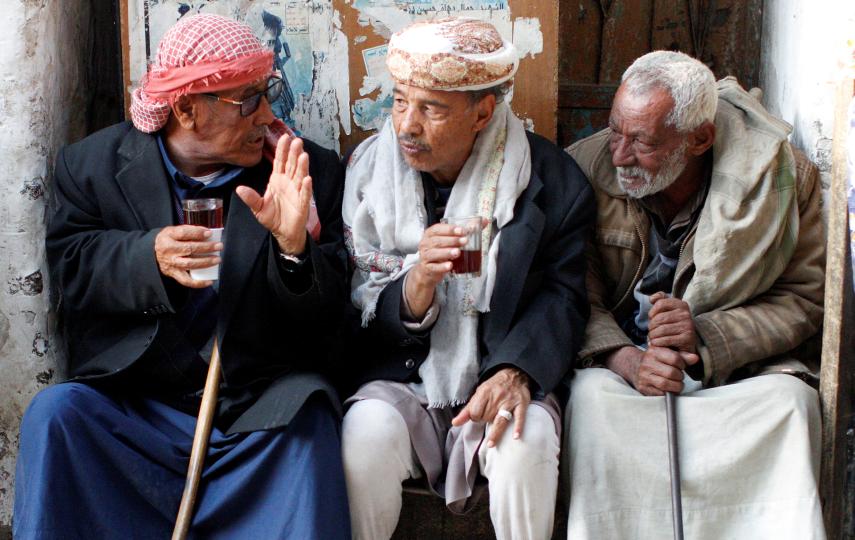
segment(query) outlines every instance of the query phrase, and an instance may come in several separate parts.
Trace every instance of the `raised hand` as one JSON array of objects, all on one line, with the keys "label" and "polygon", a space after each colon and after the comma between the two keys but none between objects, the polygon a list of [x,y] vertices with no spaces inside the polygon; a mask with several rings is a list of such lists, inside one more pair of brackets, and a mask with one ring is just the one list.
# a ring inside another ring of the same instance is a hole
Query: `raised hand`
[{"label": "raised hand", "polygon": [[263,197],[247,186],[239,186],[236,191],[238,195],[251,210],[260,224],[272,233],[283,253],[294,255],[302,254],[306,247],[306,224],[312,199],[312,180],[308,173],[309,169],[309,156],[303,149],[303,143],[301,139],[284,134],[278,141],[272,172],[267,188]]},{"label": "raised hand", "polygon": [[198,256],[218,252],[223,249],[223,243],[210,241],[211,231],[205,227],[189,225],[167,226],[156,235],[154,245],[156,260],[160,273],[173,279],[183,286],[194,288],[202,288],[210,286],[213,282],[192,279],[189,274],[189,270],[204,268],[220,263],[220,257],[216,255],[212,256]]}]

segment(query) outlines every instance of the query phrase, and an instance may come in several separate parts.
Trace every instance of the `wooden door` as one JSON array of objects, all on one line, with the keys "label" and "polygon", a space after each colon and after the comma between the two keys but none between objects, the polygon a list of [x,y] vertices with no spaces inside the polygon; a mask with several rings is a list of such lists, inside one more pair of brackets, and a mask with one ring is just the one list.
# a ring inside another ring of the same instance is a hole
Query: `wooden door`
[{"label": "wooden door", "polygon": [[734,74],[746,88],[758,85],[759,76],[762,0],[575,0],[560,2],[559,23],[559,52],[558,144],[565,146],[606,126],[612,99],[624,70],[638,57],[652,50],[678,50],[699,58],[713,70],[717,78]]}]

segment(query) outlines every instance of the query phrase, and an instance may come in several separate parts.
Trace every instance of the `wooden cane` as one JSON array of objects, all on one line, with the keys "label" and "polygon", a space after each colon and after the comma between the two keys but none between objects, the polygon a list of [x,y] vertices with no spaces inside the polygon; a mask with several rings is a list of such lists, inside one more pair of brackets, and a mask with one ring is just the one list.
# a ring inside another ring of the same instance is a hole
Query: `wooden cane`
[{"label": "wooden cane", "polygon": [[192,520],[196,497],[205,459],[217,402],[218,390],[220,375],[220,358],[217,340],[215,337],[209,366],[193,440],[187,476],[181,501],[172,536],[172,540],[185,540]]},{"label": "wooden cane", "polygon": [[675,540],[683,540],[682,502],[681,497],[680,472],[678,454],[677,430],[676,421],[676,398],[675,394],[671,392],[667,392],[665,396],[667,429],[669,452],[673,530]]}]

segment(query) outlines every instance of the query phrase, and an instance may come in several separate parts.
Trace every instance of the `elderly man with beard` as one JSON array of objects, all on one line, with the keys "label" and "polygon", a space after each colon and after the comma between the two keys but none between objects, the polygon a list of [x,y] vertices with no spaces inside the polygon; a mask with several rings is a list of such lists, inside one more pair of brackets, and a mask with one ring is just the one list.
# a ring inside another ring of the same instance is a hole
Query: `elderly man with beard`
[{"label": "elderly man with beard", "polygon": [[[348,163],[344,203],[345,236],[355,268],[351,297],[362,314],[365,344],[362,357],[352,363],[356,381],[366,382],[349,401],[343,427],[343,456],[355,539],[382,540],[392,536],[401,511],[402,481],[419,477],[455,511],[465,511],[472,503],[479,476],[488,480],[491,519],[498,539],[545,539],[551,536],[557,484],[561,408],[554,394],[580,346],[588,310],[584,284],[584,246],[593,217],[593,193],[572,159],[548,141],[525,130],[502,97],[519,63],[515,50],[490,24],[464,18],[413,24],[391,38],[387,63],[396,82],[391,122],[355,150]],[[463,227],[441,223],[440,218],[478,215],[483,223],[480,276],[451,276],[453,261],[461,256],[467,241]]]},{"label": "elderly man with beard", "polygon": [[[199,539],[348,539],[350,532],[339,437],[340,401],[325,376],[337,359],[336,339],[345,301],[345,258],[340,221],[343,169],[334,153],[286,134],[269,107],[283,87],[272,71],[273,59],[246,24],[204,13],[181,20],[162,37],[154,65],[133,96],[130,121],[112,126],[62,150],[57,158],[54,203],[46,240],[52,280],[57,285],[69,357],[70,381],[45,389],[35,397],[23,418],[16,475],[14,534],[19,539],[169,538],[179,508],[210,351],[218,341],[222,370],[218,404],[190,534]],[[212,242],[212,230],[187,223],[181,199],[222,198],[225,225],[222,242]],[[220,263],[219,280],[196,280],[190,271]]]},{"label": "elderly man with beard", "polygon": [[576,371],[566,415],[566,460],[570,494],[568,538],[574,540],[616,538],[662,539],[671,537],[669,471],[664,400],[658,397],[667,392],[684,394],[677,401],[685,537],[696,539],[749,538],[824,539],[818,488],[820,415],[816,383],[818,357],[803,346],[819,329],[822,318],[824,244],[817,170],[787,140],[791,127],[771,115],[730,77],[717,83],[707,66],[681,53],[658,51],[639,58],[625,73],[613,103],[608,128],[569,147],[596,190],[598,219],[590,251],[587,283],[592,311],[580,357],[585,368]]}]

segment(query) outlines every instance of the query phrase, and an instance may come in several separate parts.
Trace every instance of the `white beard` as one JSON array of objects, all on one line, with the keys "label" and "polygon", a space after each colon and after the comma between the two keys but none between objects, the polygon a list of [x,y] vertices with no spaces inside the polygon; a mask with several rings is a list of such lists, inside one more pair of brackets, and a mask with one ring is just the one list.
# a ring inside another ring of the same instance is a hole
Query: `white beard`
[{"label": "white beard", "polygon": [[[668,155],[657,174],[653,176],[647,171],[639,167],[616,167],[616,176],[622,191],[632,198],[642,198],[662,191],[669,187],[680,175],[684,170],[688,162],[687,155],[688,141],[684,141],[680,146]],[[643,184],[638,187],[632,188],[624,177],[635,177],[643,179]]]}]

